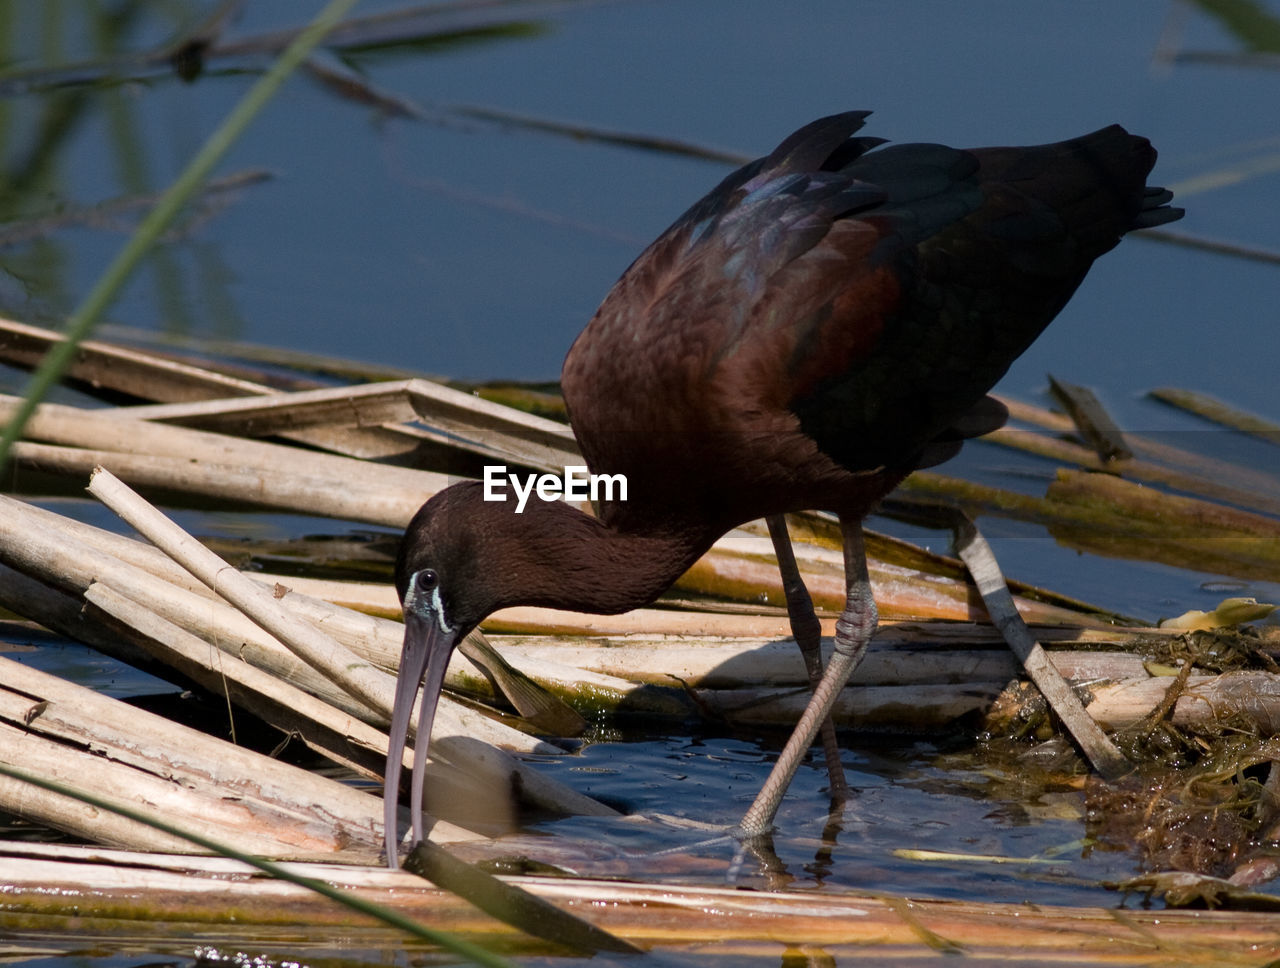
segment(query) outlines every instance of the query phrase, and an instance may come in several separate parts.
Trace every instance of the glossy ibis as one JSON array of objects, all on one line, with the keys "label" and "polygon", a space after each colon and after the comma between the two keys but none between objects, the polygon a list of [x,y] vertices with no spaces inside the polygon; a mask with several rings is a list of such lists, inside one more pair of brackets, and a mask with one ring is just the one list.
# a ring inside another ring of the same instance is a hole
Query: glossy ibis
[{"label": "glossy ibis", "polygon": [[807,708],[739,832],[751,836],[767,830],[786,787],[877,624],[862,545],[861,521],[910,471],[953,456],[963,438],[997,427],[1008,414],[985,394],[1066,303],[1096,258],[1113,248],[1126,232],[1178,219],[1169,191],[1145,185],[1157,155],[1148,141],[1114,126],[1059,144],[962,150],[935,144],[884,145],[883,139],[856,136],[868,112],[851,112],[820,119],[796,131],[767,156],[734,172],[684,214],[629,267],[568,352],[561,383],[577,439],[592,471],[626,475],[629,500],[602,503],[595,518],[559,501],[532,501],[517,515],[513,501],[485,501],[480,482],[458,483],[429,499],[407,527],[395,572],[406,628],[386,778],[387,860],[395,867],[400,765],[413,698],[425,674],[412,783],[413,838],[422,839],[422,769],[445,668],[455,643],[497,608],[528,604],[612,615],[653,602],[725,532],[754,518],[770,520],[797,640],[815,654],[819,629],[791,558],[782,514],[803,509],[835,511],[842,525],[848,598],[836,628],[835,650]]}]

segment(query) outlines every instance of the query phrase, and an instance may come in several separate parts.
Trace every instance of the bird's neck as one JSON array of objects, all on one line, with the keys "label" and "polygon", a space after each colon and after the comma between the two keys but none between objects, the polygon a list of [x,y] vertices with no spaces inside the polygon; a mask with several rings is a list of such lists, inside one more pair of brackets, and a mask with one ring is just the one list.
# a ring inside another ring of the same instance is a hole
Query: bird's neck
[{"label": "bird's neck", "polygon": [[522,515],[509,517],[507,525],[516,531],[520,540],[505,545],[511,552],[494,566],[503,569],[511,600],[501,604],[536,605],[599,614],[616,614],[651,603],[666,590],[708,549],[717,536],[705,527],[655,521],[643,531],[615,528],[562,502],[533,502]]}]

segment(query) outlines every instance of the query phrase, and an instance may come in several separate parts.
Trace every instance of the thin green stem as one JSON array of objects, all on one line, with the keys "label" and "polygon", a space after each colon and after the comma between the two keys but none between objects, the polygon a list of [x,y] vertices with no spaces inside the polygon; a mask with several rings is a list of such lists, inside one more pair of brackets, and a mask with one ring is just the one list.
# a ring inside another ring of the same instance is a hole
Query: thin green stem
[{"label": "thin green stem", "polygon": [[17,441],[34,410],[71,363],[77,349],[149,249],[190,198],[201,188],[211,172],[288,76],[301,64],[325,35],[343,18],[357,0],[332,0],[314,20],[303,30],[234,108],[144,220],[69,319],[65,338],[49,350],[29,382],[21,406],[0,437],[0,470],[4,467],[13,443]]}]

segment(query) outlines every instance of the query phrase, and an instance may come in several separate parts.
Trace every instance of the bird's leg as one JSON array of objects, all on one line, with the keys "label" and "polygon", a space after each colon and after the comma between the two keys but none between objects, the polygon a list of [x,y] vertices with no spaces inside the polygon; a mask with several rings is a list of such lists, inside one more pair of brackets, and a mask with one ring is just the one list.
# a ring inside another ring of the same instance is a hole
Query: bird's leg
[{"label": "bird's leg", "polygon": [[841,690],[863,655],[877,622],[877,613],[867,572],[861,520],[842,518],[847,594],[845,609],[837,622],[833,655],[811,699],[755,801],[740,823],[739,832],[744,837],[759,837],[769,830],[783,795],[818,731],[821,721],[828,716]]},{"label": "bird's leg", "polygon": [[[821,654],[821,627],[808,592],[796,563],[784,515],[769,515],[766,520],[780,571],[792,632],[803,658],[811,690],[816,690],[823,674],[823,664]],[[829,792],[833,801],[842,802],[849,798],[850,792],[843,770],[833,721],[829,715],[821,722],[820,733],[829,779]]]}]

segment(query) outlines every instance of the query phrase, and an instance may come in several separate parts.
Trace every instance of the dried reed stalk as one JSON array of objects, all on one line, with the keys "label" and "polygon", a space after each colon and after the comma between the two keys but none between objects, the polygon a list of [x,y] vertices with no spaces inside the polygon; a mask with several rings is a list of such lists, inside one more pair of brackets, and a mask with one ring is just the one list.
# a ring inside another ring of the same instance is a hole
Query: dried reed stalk
[{"label": "dried reed stalk", "polygon": [[[1239,717],[1255,724],[1263,737],[1280,733],[1280,677],[1270,673],[1241,671],[1212,675],[1191,675],[1176,702],[1170,720],[1176,726],[1205,726]],[[1130,724],[1143,718],[1158,706],[1177,677],[1163,676],[1104,684],[1091,687],[1094,698],[1088,709],[1099,723],[1109,728]]]},{"label": "dried reed stalk", "polygon": [[1148,394],[1155,399],[1224,426],[1255,436],[1272,443],[1280,443],[1280,425],[1273,421],[1231,406],[1206,394],[1178,388],[1157,388]]},{"label": "dried reed stalk", "polygon": [[[168,816],[176,816],[209,835],[234,840],[250,852],[279,856],[314,856],[352,847],[375,856],[381,841],[381,800],[345,785],[243,749],[7,659],[0,659],[0,757],[53,779]],[[108,815],[56,794],[35,793],[32,788],[6,778],[0,781],[0,799],[5,809],[103,843],[147,849],[188,850],[190,845],[130,821]]]},{"label": "dried reed stalk", "polygon": [[[372,780],[380,779],[385,765],[387,738],[384,733],[283,680],[244,661],[212,650],[207,642],[169,622],[104,583],[95,581],[84,593],[84,601],[137,633],[140,642],[155,658],[213,694],[221,695],[337,763]],[[448,811],[459,823],[437,820],[430,826],[430,838],[441,843],[454,842],[480,836],[471,830],[513,829],[514,802],[501,791],[466,781],[461,773],[434,760],[429,764],[428,785],[434,803],[471,804],[469,808]],[[412,753],[406,752],[407,766],[412,766]],[[473,805],[484,804],[484,811]]]},{"label": "dried reed stalk", "polygon": [[[1280,958],[1280,943],[1272,913],[1063,907],[893,898],[832,890],[795,892],[604,880],[523,876],[505,879],[567,910],[579,913],[613,934],[667,955],[740,961],[776,961],[780,949],[836,960],[915,957],[937,960],[940,948],[989,963],[1079,962],[1162,966],[1258,964]],[[38,844],[6,844],[0,859],[5,871],[9,912],[0,912],[0,929],[64,930],[70,918],[132,937],[187,939],[196,923],[203,941],[239,941],[286,924],[287,940],[296,941],[297,923],[305,923],[311,942],[366,943],[371,948],[403,945],[402,936],[385,928],[353,924],[349,913],[297,887],[246,874],[243,864],[218,858],[186,858]],[[521,944],[521,936],[458,898],[434,889],[408,873],[365,867],[297,863],[291,869],[386,904],[429,925],[480,939],[501,939],[504,947]],[[550,837],[524,843],[533,858],[555,864],[564,845]],[[242,915],[230,926],[218,916],[231,902]],[[484,844],[465,848],[472,860],[486,855]]]},{"label": "dried reed stalk", "polygon": [[562,472],[564,465],[582,462],[569,426],[524,413],[421,378],[408,380],[277,394],[266,397],[218,399],[190,403],[164,404],[116,409],[115,414],[128,418],[170,422],[233,435],[260,437],[322,427],[364,427],[420,420],[481,454],[528,466]]},{"label": "dried reed stalk", "polygon": [[298,619],[280,605],[272,591],[245,577],[202,545],[104,469],[98,467],[90,478],[88,490],[179,564],[296,654],[302,660],[390,722],[395,681],[376,670],[314,626]]}]

